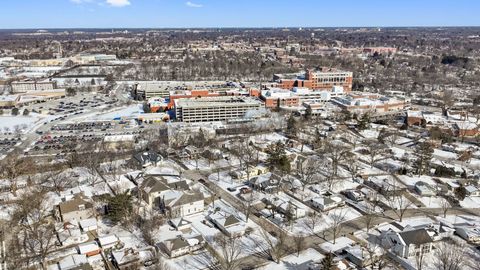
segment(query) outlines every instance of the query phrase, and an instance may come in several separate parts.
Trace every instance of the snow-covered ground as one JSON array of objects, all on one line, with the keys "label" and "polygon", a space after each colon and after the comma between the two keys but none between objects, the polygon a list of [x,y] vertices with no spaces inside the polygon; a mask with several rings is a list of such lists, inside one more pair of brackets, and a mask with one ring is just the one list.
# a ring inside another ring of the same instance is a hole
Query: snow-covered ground
[{"label": "snow-covered ground", "polygon": [[288,270],[292,269],[301,270],[305,270],[312,269],[314,263],[320,262],[324,257],[321,253],[311,248],[301,251],[298,257],[297,254],[292,254],[287,256],[283,258],[279,264],[272,262],[265,266],[258,268],[258,270]]}]

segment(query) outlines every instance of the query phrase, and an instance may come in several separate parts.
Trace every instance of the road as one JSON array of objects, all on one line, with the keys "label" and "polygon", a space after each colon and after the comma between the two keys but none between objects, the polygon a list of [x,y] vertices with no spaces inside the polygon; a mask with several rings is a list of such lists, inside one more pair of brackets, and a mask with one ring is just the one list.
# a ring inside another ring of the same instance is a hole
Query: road
[{"label": "road", "polygon": [[[217,185],[214,181],[209,181],[208,176],[214,171],[208,170],[188,170],[183,173],[183,176],[195,181],[202,179],[207,183],[207,187],[214,191],[219,196],[224,200],[239,210],[243,209],[241,200],[237,198]],[[313,248],[324,254],[327,252],[321,249],[320,245],[327,242],[333,242],[333,238],[332,229],[328,229],[323,231],[303,237],[303,249]],[[354,232],[367,228],[366,218],[364,216],[342,223],[338,236],[342,236],[351,237]],[[416,208],[414,209],[407,209],[403,215],[403,219],[418,217],[423,217],[427,216],[434,217],[443,215],[443,210],[440,208]],[[285,231],[267,220],[256,216],[252,208],[251,219],[263,229],[269,232],[273,232],[278,235],[284,233]],[[388,223],[399,220],[398,213],[393,210],[387,210],[381,215],[375,216],[370,226],[372,227],[386,222]],[[247,266],[253,266],[257,267],[270,262],[263,254],[253,254],[242,259],[242,265]],[[480,216],[480,208],[467,209],[463,208],[453,208],[448,210],[448,215],[471,215]],[[295,241],[295,237],[290,234],[286,235],[287,250],[291,253],[296,252]]]}]

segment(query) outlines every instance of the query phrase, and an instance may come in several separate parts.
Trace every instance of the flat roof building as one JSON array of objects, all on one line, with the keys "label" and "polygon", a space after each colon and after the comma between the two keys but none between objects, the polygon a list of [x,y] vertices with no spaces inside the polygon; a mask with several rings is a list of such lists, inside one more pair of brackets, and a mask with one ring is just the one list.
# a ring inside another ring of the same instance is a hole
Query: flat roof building
[{"label": "flat roof building", "polygon": [[263,106],[262,102],[255,98],[239,96],[220,96],[218,97],[190,98],[175,100],[175,109],[177,120],[180,121],[190,123],[197,122],[201,122],[224,121],[232,119],[238,119],[245,118],[247,111],[258,110]]}]

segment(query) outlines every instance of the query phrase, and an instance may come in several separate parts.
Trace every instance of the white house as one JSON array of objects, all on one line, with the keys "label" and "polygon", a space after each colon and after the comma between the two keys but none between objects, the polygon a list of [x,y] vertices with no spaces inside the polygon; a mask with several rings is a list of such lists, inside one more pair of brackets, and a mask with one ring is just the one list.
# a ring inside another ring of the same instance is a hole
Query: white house
[{"label": "white house", "polygon": [[87,259],[86,255],[74,254],[75,255],[70,255],[60,260],[57,264],[58,269],[61,270],[85,269],[88,269],[89,263]]},{"label": "white house", "polygon": [[312,207],[322,211],[327,211],[339,206],[343,204],[343,202],[342,198],[338,196],[333,195],[331,196],[323,196],[315,197],[309,200],[309,202]]},{"label": "white house", "polygon": [[170,217],[174,218],[187,216],[199,213],[204,211],[204,198],[202,193],[198,192],[188,191],[183,192],[177,197],[171,200],[163,202],[163,206],[165,210],[169,213]]},{"label": "white house", "polygon": [[422,228],[423,229],[418,229],[400,232],[396,232],[389,230],[384,234],[382,242],[383,246],[398,256],[405,258],[408,258],[416,254],[421,251],[424,253],[431,253],[433,240],[426,230]]},{"label": "white house", "polygon": [[114,234],[110,235],[108,235],[100,237],[99,236],[97,240],[99,244],[103,249],[114,248],[120,241],[118,237]]},{"label": "white house", "polygon": [[94,218],[90,218],[88,219],[80,220],[79,222],[79,226],[80,228],[83,232],[96,231],[98,227],[97,224],[97,220]]},{"label": "white house", "polygon": [[90,242],[79,245],[77,248],[78,253],[84,255],[88,256],[86,257],[94,256],[100,254],[101,250],[99,246],[98,246],[96,242]]},{"label": "white house", "polygon": [[246,228],[246,224],[242,221],[233,215],[220,211],[215,213],[208,216],[208,219],[213,223],[226,235],[230,237],[239,237],[244,235]]}]

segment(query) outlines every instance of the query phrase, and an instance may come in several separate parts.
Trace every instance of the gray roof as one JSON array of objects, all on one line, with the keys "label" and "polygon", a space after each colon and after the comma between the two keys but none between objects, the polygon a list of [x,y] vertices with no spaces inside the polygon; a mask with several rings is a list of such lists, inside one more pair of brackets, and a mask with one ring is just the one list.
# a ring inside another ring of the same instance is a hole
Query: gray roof
[{"label": "gray roof", "polygon": [[424,228],[421,229],[401,232],[399,234],[407,246],[412,244],[415,245],[420,245],[433,242],[433,240]]}]

